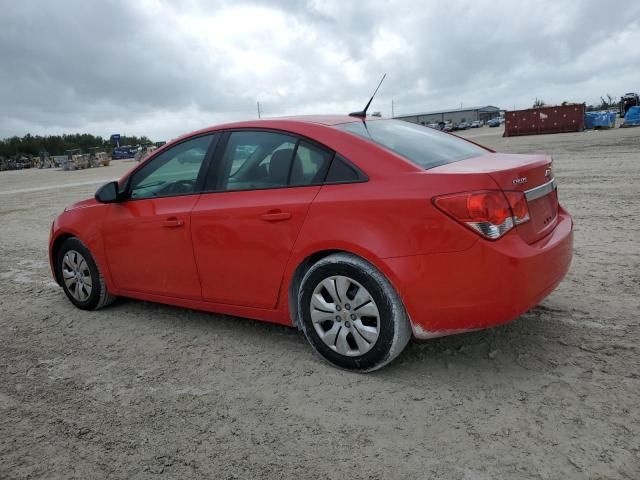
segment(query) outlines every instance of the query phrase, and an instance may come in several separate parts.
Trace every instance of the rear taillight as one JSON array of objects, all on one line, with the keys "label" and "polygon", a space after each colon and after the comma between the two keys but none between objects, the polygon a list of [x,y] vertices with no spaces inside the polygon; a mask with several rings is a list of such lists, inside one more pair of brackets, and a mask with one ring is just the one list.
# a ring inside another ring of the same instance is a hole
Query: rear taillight
[{"label": "rear taillight", "polygon": [[515,226],[523,223],[529,220],[529,213],[526,199],[524,193],[514,191],[506,192],[491,190],[471,192],[435,197],[433,201],[436,206],[446,214],[480,234],[486,238],[494,240],[500,238]]},{"label": "rear taillight", "polygon": [[530,219],[527,201],[524,193],[517,191],[508,191],[504,193],[510,206],[515,224],[518,225],[524,223]]}]

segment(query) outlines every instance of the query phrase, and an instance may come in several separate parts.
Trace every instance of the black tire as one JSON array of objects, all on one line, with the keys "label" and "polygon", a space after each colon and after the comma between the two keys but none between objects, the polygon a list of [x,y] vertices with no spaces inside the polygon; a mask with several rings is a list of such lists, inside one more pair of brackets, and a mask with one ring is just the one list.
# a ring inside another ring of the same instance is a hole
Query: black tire
[{"label": "black tire", "polygon": [[[311,266],[302,279],[298,293],[298,322],[307,339],[316,352],[331,365],[348,370],[360,372],[370,372],[384,367],[401,353],[411,338],[411,329],[407,314],[399,296],[385,276],[371,264],[353,254],[338,253],[327,256]],[[348,356],[340,353],[323,341],[317,332],[311,317],[311,303],[314,290],[322,281],[334,276],[345,276],[355,281],[365,288],[375,303],[379,312],[378,337],[367,352],[357,356]]]},{"label": "black tire", "polygon": [[[58,252],[56,260],[56,274],[63,289],[69,300],[77,307],[84,310],[97,310],[112,304],[117,297],[108,293],[106,285],[98,267],[89,250],[78,238],[73,237],[64,241]],[[91,280],[91,291],[87,298],[83,300],[75,298],[64,279],[63,272],[63,261],[66,254],[71,251],[75,251],[81,254],[86,263]]]}]

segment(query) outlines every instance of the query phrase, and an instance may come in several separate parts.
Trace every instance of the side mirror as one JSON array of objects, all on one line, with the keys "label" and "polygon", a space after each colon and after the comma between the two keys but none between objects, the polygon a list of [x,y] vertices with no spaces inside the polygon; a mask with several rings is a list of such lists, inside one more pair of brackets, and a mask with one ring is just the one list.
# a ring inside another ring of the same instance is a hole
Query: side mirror
[{"label": "side mirror", "polygon": [[120,200],[118,193],[118,182],[113,181],[103,185],[97,190],[95,194],[95,198],[98,202],[103,203],[112,203],[116,202]]}]

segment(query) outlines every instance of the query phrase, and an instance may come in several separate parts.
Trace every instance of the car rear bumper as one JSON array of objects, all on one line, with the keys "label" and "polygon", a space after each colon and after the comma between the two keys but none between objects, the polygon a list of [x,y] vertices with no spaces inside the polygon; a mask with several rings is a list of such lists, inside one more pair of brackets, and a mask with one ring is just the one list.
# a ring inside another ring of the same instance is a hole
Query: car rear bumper
[{"label": "car rear bumper", "polygon": [[459,252],[385,259],[385,263],[392,273],[411,320],[415,338],[431,338],[495,326],[513,320],[539,303],[558,285],[568,271],[572,259],[573,241],[573,224],[571,216],[560,207],[557,227],[547,236],[531,245],[524,242],[514,230],[496,243],[479,239],[470,249]]}]

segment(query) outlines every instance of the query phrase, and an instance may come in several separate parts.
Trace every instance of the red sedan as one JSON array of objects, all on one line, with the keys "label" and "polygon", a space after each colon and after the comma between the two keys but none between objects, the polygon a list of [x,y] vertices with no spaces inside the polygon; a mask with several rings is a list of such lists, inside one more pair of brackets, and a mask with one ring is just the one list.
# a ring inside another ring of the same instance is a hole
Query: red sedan
[{"label": "red sedan", "polygon": [[357,118],[346,116],[312,116],[227,124],[192,133],[163,146],[119,181],[103,185],[93,198],[71,205],[53,222],[50,239],[50,260],[54,276],[72,303],[83,309],[98,309],[123,296],[297,326],[320,355],[335,366],[369,372],[385,365],[401,352],[411,337],[425,339],[494,326],[513,320],[545,298],[565,276],[572,258],[572,218],[559,204],[549,156],[500,154],[452,135],[398,120]]}]

